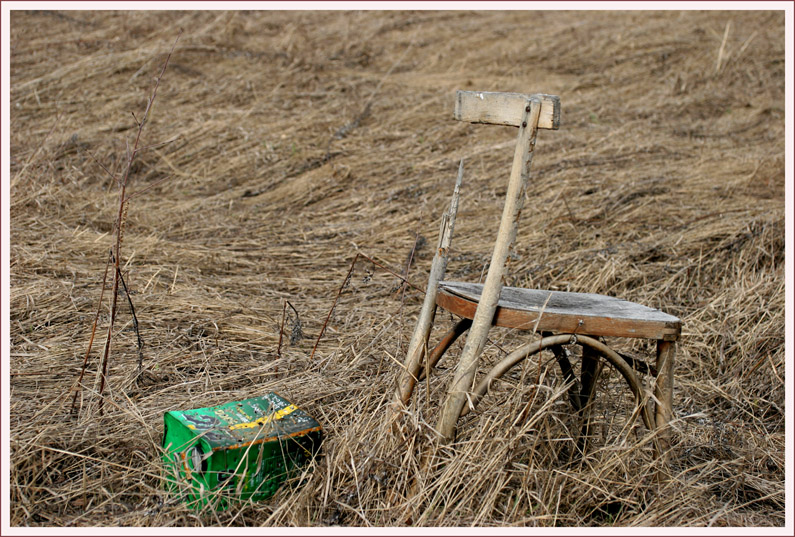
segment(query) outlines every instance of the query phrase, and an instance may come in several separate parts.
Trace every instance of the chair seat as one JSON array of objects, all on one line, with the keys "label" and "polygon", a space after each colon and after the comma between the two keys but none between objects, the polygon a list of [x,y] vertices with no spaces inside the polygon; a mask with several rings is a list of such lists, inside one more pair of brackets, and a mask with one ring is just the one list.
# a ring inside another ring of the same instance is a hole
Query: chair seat
[{"label": "chair seat", "polygon": [[[528,330],[615,337],[642,338],[673,341],[677,340],[681,330],[681,322],[678,318],[655,309],[613,297],[597,294],[539,290],[510,287],[503,287],[493,323],[498,326]],[[483,288],[483,284],[441,281],[436,301],[440,307],[462,317],[473,319]]]}]

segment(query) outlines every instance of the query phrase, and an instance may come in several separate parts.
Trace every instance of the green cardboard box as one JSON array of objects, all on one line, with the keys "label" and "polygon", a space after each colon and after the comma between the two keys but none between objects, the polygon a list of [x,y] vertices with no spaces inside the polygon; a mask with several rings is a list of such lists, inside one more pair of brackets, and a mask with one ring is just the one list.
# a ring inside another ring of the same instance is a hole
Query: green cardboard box
[{"label": "green cardboard box", "polygon": [[164,415],[163,456],[167,485],[174,492],[180,494],[190,507],[199,509],[209,504],[218,509],[224,509],[235,503],[248,500],[257,501],[271,497],[283,482],[294,475],[318,453],[322,439],[322,429],[319,423],[285,399],[272,392],[263,396],[206,408],[168,412]]}]

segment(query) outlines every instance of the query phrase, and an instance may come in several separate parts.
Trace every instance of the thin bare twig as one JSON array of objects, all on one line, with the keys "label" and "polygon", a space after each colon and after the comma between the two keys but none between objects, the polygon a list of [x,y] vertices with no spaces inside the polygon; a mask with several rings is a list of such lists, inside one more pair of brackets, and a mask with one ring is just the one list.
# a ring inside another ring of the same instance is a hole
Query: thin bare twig
[{"label": "thin bare twig", "polygon": [[360,257],[369,261],[376,266],[395,276],[417,291],[424,293],[426,291],[411,283],[405,276],[400,274],[362,253],[358,252],[354,257],[349,270],[337,294],[316,341],[310,356],[310,361],[314,356],[318,345],[323,335],[341,294],[344,288],[347,284],[350,278],[356,263]]},{"label": "thin bare twig", "polygon": [[279,340],[277,350],[277,357],[281,359],[281,351],[283,339],[284,327],[285,317],[286,315],[287,301],[288,300],[284,299],[282,316],[279,333]]},{"label": "thin bare twig", "polygon": [[76,385],[72,388],[75,392],[72,403],[70,412],[74,413],[79,390],[86,370],[88,359],[90,355],[95,337],[97,325],[101,310],[102,303],[107,282],[107,277],[113,254],[112,249],[109,253],[102,284],[100,296],[92,328],[88,346],[85,355],[84,360],[78,380]]},{"label": "thin bare twig", "polygon": [[171,176],[168,176],[158,180],[145,188],[130,195],[122,203],[126,203],[135,198],[143,194],[167,180],[171,178]]},{"label": "thin bare twig", "polygon": [[349,270],[343,282],[340,287],[330,310],[323,325],[310,355],[310,361],[312,360],[316,351],[318,345],[324,333],[334,309],[335,308],[341,294],[348,282],[354,269],[356,262],[361,254],[357,253],[354,257]]},{"label": "thin bare twig", "polygon": [[152,144],[139,148],[139,153],[150,149],[154,149],[166,146],[167,145],[173,143],[179,139],[179,137],[176,137],[169,140]]},{"label": "thin bare twig", "polygon": [[423,293],[425,292],[425,290],[413,284],[404,276],[387,267],[381,263],[363,253],[358,253],[357,255],[369,261],[380,268],[395,276],[406,283],[406,284],[414,289]]},{"label": "thin bare twig", "polygon": [[123,176],[119,181],[119,206],[115,229],[116,237],[113,253],[114,275],[112,287],[112,301],[110,311],[110,317],[106,339],[102,357],[98,408],[101,413],[104,400],[102,396],[106,382],[113,332],[117,310],[119,287],[121,280],[120,266],[124,219],[126,212],[127,205],[126,188],[132,169],[133,162],[139,151],[141,135],[156,97],[157,91],[172,54],[180,37],[181,33],[175,40],[165,60],[160,73],[155,80],[155,84],[143,115],[140,121],[136,118],[138,129],[131,151],[128,144],[128,154],[127,165]]},{"label": "thin bare twig", "polygon": [[144,344],[140,334],[138,322],[131,297],[125,281],[121,273],[119,277],[129,304],[134,330],[136,334],[137,340],[139,361],[138,362],[138,375],[141,375],[143,360],[143,348]]},{"label": "thin bare twig", "polygon": [[95,157],[91,151],[87,150],[86,149],[86,153],[91,157],[94,162],[98,165],[107,173],[109,177],[115,181],[119,181],[118,180],[110,170],[105,166]]}]

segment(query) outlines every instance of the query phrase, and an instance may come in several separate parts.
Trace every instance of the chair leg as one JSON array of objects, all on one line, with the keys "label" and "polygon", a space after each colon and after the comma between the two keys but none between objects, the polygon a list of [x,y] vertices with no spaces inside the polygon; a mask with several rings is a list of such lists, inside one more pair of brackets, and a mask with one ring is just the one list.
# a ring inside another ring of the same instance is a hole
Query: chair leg
[{"label": "chair leg", "polygon": [[457,322],[451,330],[445,335],[428,355],[427,365],[422,365],[417,377],[418,381],[422,381],[426,375],[425,371],[433,369],[438,362],[453,343],[464,333],[471,327],[472,320],[464,318]]},{"label": "chair leg", "polygon": [[397,400],[403,405],[407,405],[413,393],[417,381],[423,380],[426,376],[425,371],[430,371],[438,362],[453,343],[464,333],[471,327],[472,320],[464,318],[457,322],[449,332],[445,335],[428,355],[425,366],[421,361],[411,362],[412,369],[406,371],[402,378],[401,383],[396,396]]},{"label": "chair leg", "polygon": [[654,394],[657,400],[655,412],[655,425],[657,429],[660,447],[663,451],[670,446],[670,429],[669,424],[673,415],[673,396],[675,341],[657,340],[656,365],[658,374],[654,389]]},{"label": "chair leg", "polygon": [[[569,402],[578,413],[582,409],[580,398],[580,386],[574,373],[567,349],[561,345],[554,345],[549,348],[553,353],[561,370],[565,383],[571,383],[569,390]],[[549,332],[542,332],[542,337],[548,337],[553,334]]]},{"label": "chair leg", "polygon": [[602,364],[599,359],[599,355],[594,350],[587,346],[582,345],[581,383],[579,415],[582,422],[581,432],[577,446],[580,453],[584,454],[587,448],[587,440],[591,433],[591,419],[592,405],[596,391],[596,383],[601,372]]}]

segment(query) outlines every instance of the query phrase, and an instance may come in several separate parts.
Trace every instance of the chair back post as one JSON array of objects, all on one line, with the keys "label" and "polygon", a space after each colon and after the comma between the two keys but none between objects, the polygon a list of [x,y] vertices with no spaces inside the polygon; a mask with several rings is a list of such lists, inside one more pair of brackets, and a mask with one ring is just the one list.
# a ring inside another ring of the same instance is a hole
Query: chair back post
[{"label": "chair back post", "polygon": [[505,203],[496,241],[482,294],[452,383],[444,403],[437,428],[446,443],[454,440],[457,421],[471,391],[480,355],[483,351],[499,300],[502,289],[502,281],[510,248],[516,237],[519,218],[523,204],[538,128],[557,129],[559,121],[559,99],[555,96],[475,92],[459,92],[455,112],[456,119],[479,123],[486,123],[519,126],[519,131]]},{"label": "chair back post", "polygon": [[390,408],[390,414],[389,423],[394,424],[400,412],[408,402],[410,398],[419,375],[423,357],[426,355],[426,349],[436,311],[436,301],[439,283],[444,277],[448,260],[448,253],[451,243],[459,204],[460,192],[463,176],[463,158],[459,164],[458,174],[448,211],[444,213],[440,226],[439,239],[435,255],[433,259],[426,289],[424,302],[408,348],[403,368],[398,375],[398,385],[393,403]]}]

